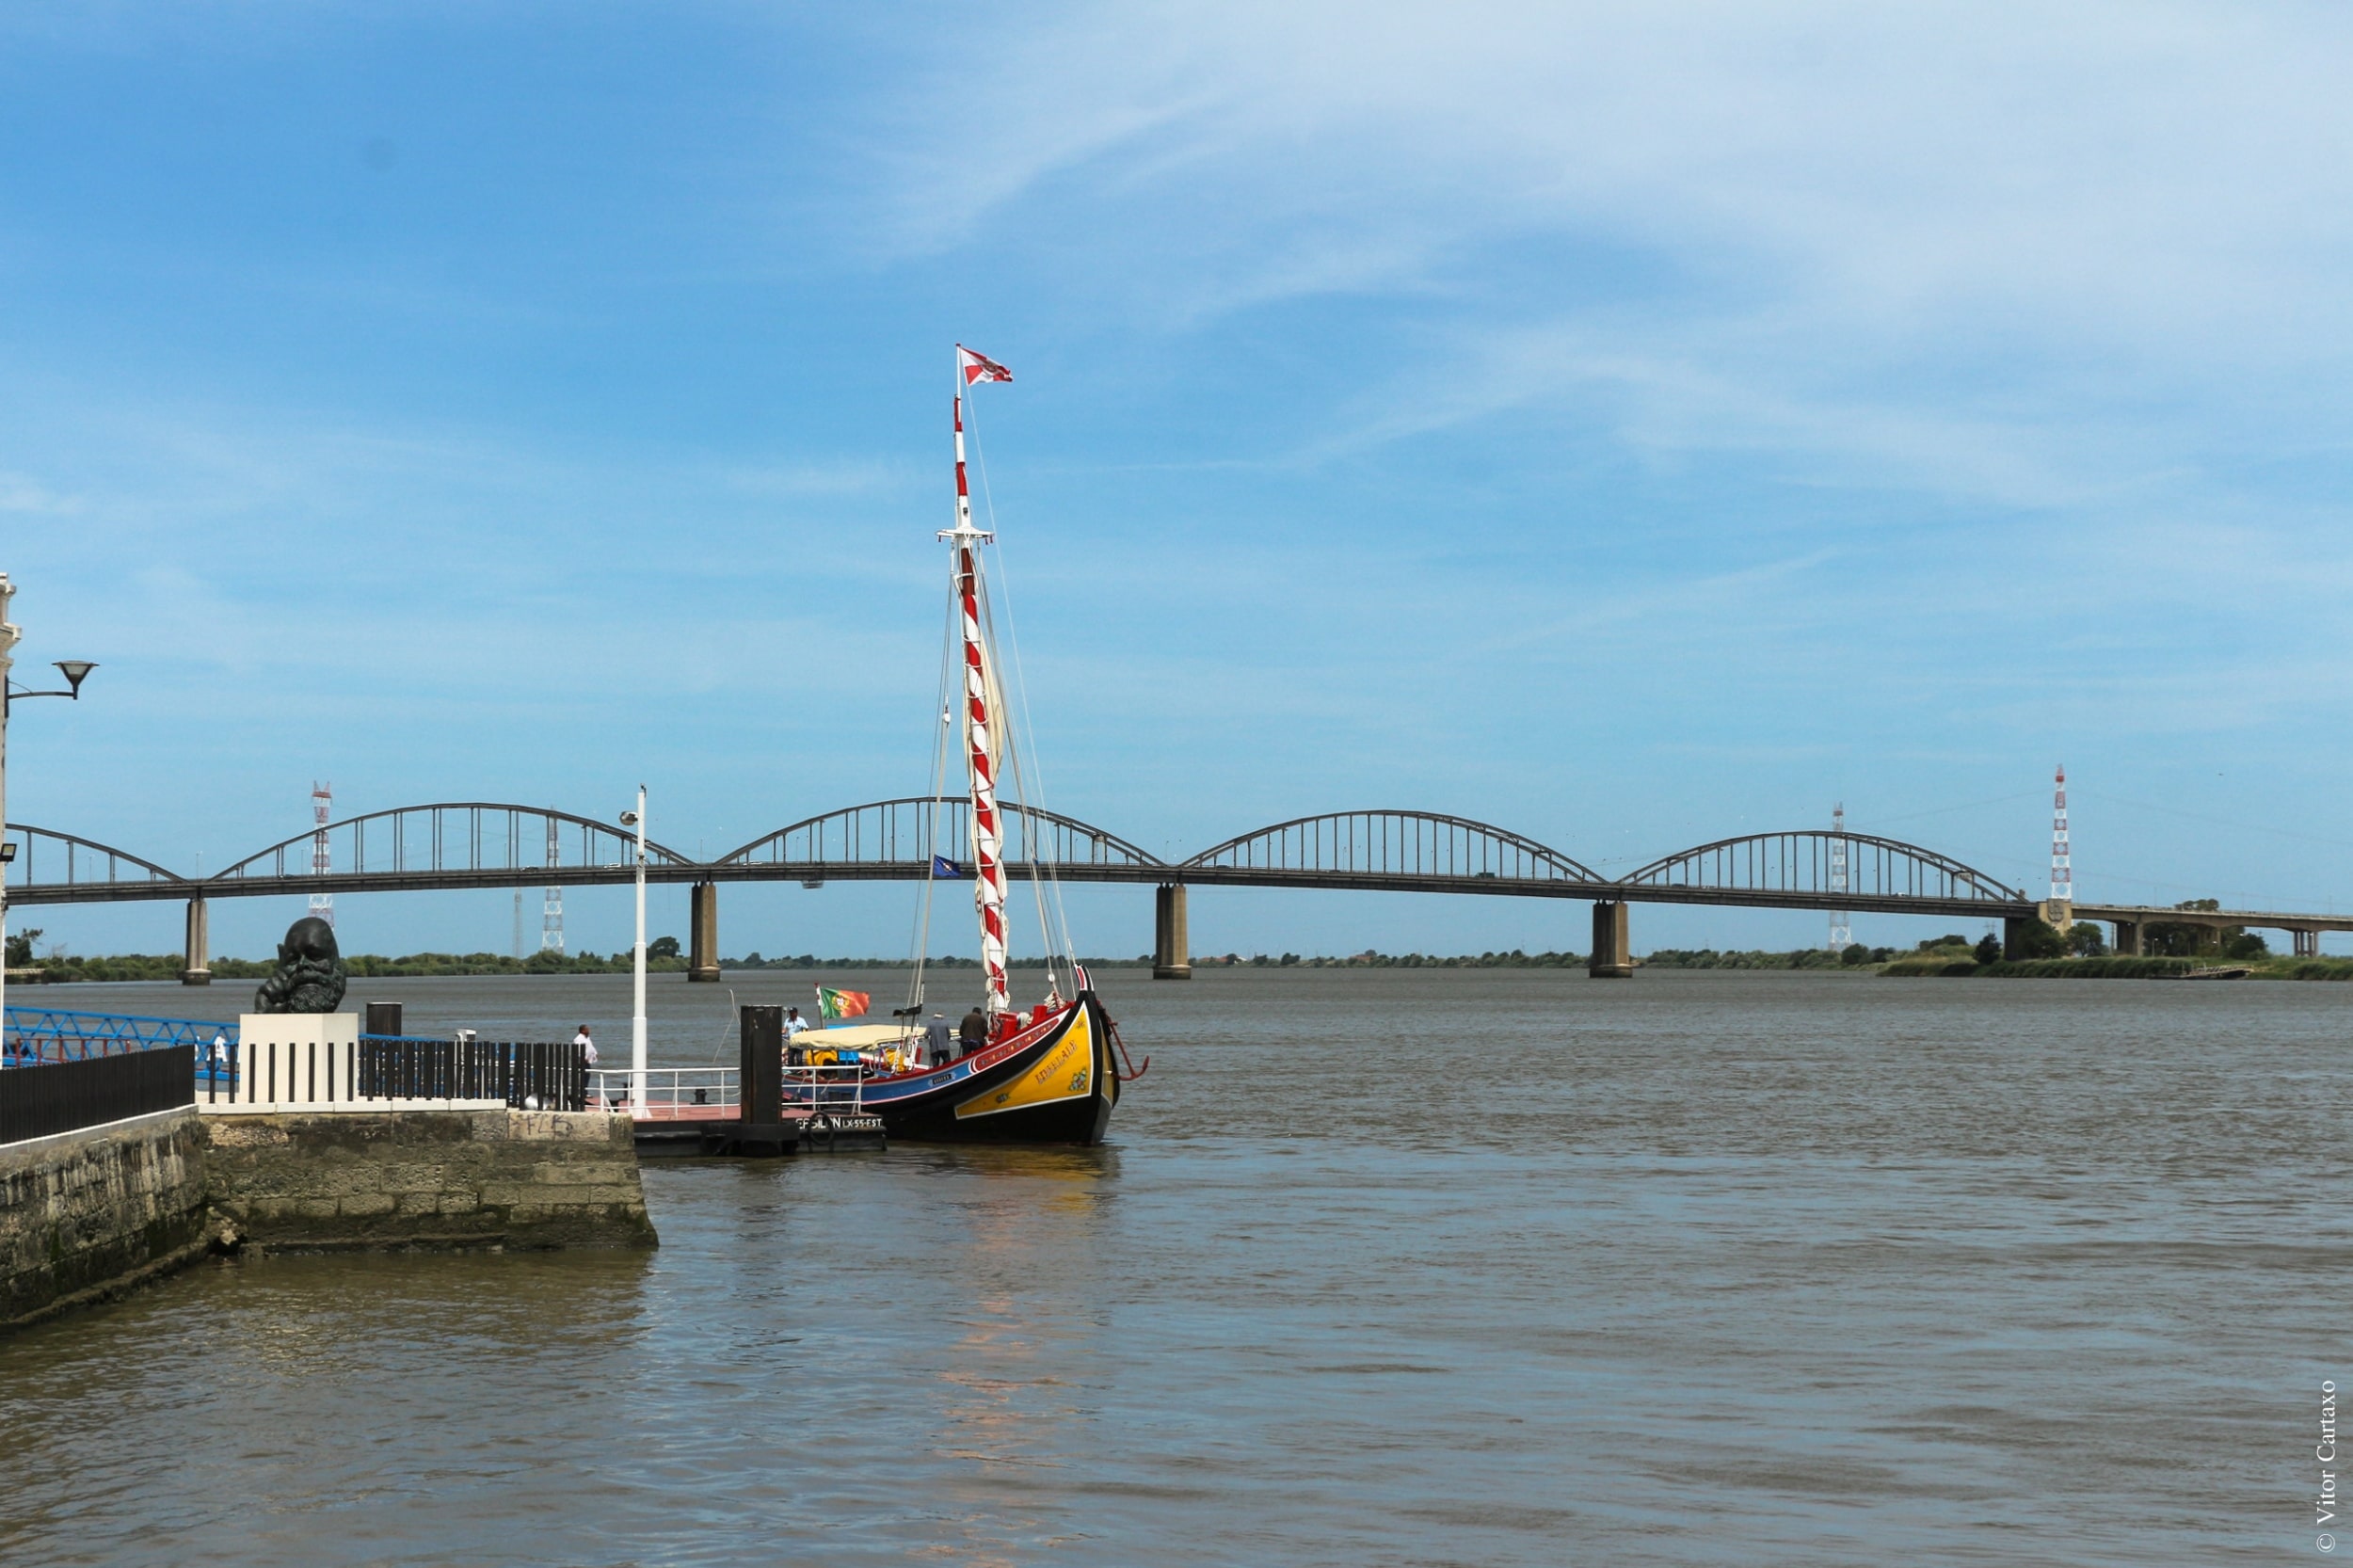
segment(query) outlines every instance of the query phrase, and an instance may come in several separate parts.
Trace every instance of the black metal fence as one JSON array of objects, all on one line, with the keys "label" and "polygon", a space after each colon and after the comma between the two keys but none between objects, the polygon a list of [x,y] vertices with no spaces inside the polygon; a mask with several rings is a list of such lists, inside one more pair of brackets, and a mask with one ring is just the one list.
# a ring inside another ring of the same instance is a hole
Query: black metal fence
[{"label": "black metal fence", "polygon": [[568,1043],[491,1041],[362,1035],[360,1042],[357,1090],[361,1098],[451,1099],[497,1099],[518,1109],[529,1102],[543,1110],[584,1111],[589,1091],[584,1049]]},{"label": "black metal fence", "polygon": [[0,1071],[0,1144],[54,1135],[194,1103],[194,1047],[180,1045],[76,1061],[16,1066]]}]

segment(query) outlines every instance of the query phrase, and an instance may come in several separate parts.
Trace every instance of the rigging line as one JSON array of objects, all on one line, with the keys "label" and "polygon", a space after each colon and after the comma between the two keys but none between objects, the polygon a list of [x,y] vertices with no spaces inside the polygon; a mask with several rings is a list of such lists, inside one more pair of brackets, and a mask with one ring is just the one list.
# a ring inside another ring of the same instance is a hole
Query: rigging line
[{"label": "rigging line", "polygon": [[737,1002],[732,987],[727,987],[730,1004],[727,1018],[723,1022],[718,1040],[713,1052],[712,1064],[717,1065],[721,1060],[728,1035],[733,1032],[736,1020],[740,1016],[740,1006]]},{"label": "rigging line", "polygon": [[[1059,950],[1073,966],[1076,960],[1062,906],[1058,862],[1053,853],[1050,824],[1043,850],[1037,842],[1037,820],[1027,811],[1028,802],[1042,800],[1044,789],[1041,776],[1033,794],[1024,758],[1034,744],[1034,728],[1030,719],[1025,677],[1021,669],[1015,621],[1008,602],[1008,633],[1013,648],[1014,688],[1020,705],[1021,744],[1012,748],[1011,757],[1016,789],[1024,805],[1025,848],[1029,851],[1033,900],[1036,904],[1042,942],[1049,957]],[[1049,922],[1046,888],[1051,882],[1054,921]],[[1052,923],[1060,923],[1062,940],[1058,948]],[[998,553],[999,573],[1003,574],[1001,547]]]},{"label": "rigging line", "polygon": [[2074,792],[2087,798],[2201,823],[2259,832],[2337,847],[2353,847],[2353,841],[2345,840],[2273,827],[2257,823],[2194,813],[2078,788]]},{"label": "rigging line", "polygon": [[[933,785],[931,809],[924,836],[926,856],[936,855],[941,839],[941,818],[944,812],[944,786],[951,723],[950,689],[952,665],[960,671],[961,660],[957,658],[959,607],[955,588],[955,574],[952,571],[936,705],[939,722],[934,728]],[[928,944],[936,878],[927,864],[923,893],[920,901],[912,990],[907,1001],[908,1006],[920,1006],[928,959]]]},{"label": "rigging line", "polygon": [[[1036,822],[1028,806],[1031,796],[1022,760],[1027,748],[1017,732],[1016,723],[1012,712],[1001,712],[999,716],[1003,726],[1003,755],[1008,765],[1016,799],[1021,803],[1020,817],[1023,832],[1023,844],[1032,886],[1032,899],[1040,923],[1042,947],[1048,963],[1050,988],[1056,947],[1048,922],[1047,903],[1039,874],[1041,856],[1036,840]],[[981,607],[987,643],[993,650],[996,645],[992,586],[984,579],[981,584]],[[1016,656],[1013,673],[1016,689],[1019,689],[1020,674]],[[999,696],[1003,696],[1005,685],[1000,670],[998,684]],[[1000,569],[1002,557],[1000,550],[998,558]]]},{"label": "rigging line", "polygon": [[[997,574],[1002,581],[1008,603],[1008,636],[1013,658],[1014,688],[1020,709],[1021,744],[1013,748],[1016,787],[1025,805],[1034,802],[1043,808],[1045,789],[1041,766],[1037,772],[1037,792],[1031,792],[1022,770],[1021,755],[1034,747],[1035,736],[1018,646],[1017,620],[1012,610],[1010,585],[1001,547],[997,547]],[[1058,863],[1049,851],[1042,856],[1031,843],[1033,897],[1038,900],[1042,939],[1049,954],[1056,950],[1055,933],[1047,928],[1046,902],[1038,870],[1041,859],[1047,868],[1046,878],[1053,892],[1053,922],[1060,927],[1060,948],[1066,960],[1075,969],[1077,959],[1068,926]],[[981,484],[983,508],[992,536],[996,534],[993,502],[984,450],[976,424],[968,408],[967,425],[973,460]],[[1033,833],[1035,820],[1026,819],[1024,835]]]}]

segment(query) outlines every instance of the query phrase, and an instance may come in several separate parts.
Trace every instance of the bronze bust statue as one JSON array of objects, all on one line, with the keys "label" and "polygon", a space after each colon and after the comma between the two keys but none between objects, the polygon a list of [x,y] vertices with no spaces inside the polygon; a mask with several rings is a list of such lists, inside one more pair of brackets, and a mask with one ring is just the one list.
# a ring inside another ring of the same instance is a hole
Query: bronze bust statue
[{"label": "bronze bust statue", "polygon": [[256,992],[255,1012],[263,1014],[324,1014],[332,1012],[344,999],[348,973],[342,960],[332,927],[317,917],[306,917],[292,923],[278,949],[279,967]]}]

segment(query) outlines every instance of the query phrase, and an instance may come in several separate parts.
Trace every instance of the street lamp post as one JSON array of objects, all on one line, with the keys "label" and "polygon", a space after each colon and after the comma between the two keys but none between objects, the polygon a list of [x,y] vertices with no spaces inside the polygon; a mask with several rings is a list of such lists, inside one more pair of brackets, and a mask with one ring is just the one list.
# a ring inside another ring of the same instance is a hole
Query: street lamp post
[{"label": "street lamp post", "polygon": [[646,1102],[648,1064],[646,894],[646,788],[640,784],[635,810],[623,812],[620,822],[635,830],[635,942],[632,954],[633,1007],[632,1025],[632,1074],[631,1096],[638,1114],[643,1114]]},{"label": "street lamp post", "polygon": [[6,996],[7,879],[8,865],[13,857],[13,846],[6,841],[6,743],[8,713],[14,699],[54,696],[78,700],[79,687],[95,664],[86,661],[58,661],[56,664],[69,683],[62,691],[22,691],[15,689],[10,679],[14,648],[22,636],[21,629],[9,621],[9,609],[16,588],[7,574],[0,571],[0,1047],[6,1047]]}]

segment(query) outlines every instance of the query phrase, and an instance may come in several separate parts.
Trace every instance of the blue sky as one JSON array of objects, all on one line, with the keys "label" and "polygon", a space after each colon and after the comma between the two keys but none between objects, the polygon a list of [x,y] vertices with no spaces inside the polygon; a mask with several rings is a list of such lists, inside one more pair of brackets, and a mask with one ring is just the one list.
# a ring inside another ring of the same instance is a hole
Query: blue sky
[{"label": "blue sky", "polygon": [[[313,777],[349,812],[434,799],[519,799],[609,817],[644,779],[658,838],[716,852],[809,813],[924,787],[948,503],[948,349],[961,338],[1014,367],[979,413],[1050,804],[1169,852],[1317,809],[1402,804],[1499,823],[1609,870],[1721,835],[1849,819],[2040,887],[2052,764],[2069,765],[2085,897],[2318,907],[2353,888],[2353,828],[2341,826],[2353,551],[2345,527],[2353,118],[2341,87],[2353,17],[2323,6],[1201,5],[1176,7],[207,5],[0,8],[0,566],[18,580],[23,668],[97,658],[88,699],[17,710],[8,816],[212,868],[301,828]],[[1225,892],[1195,900],[1201,951],[1581,947],[1582,906]],[[728,951],[902,952],[905,889],[729,890]],[[346,900],[347,947],[505,947],[504,896]],[[1817,942],[1818,917],[1641,909],[1636,946]],[[171,946],[176,908],[23,911],[77,952]],[[1141,952],[1150,914],[1142,889],[1082,899],[1081,946]],[[216,913],[217,951],[258,952],[295,910],[261,902]],[[626,944],[624,896],[578,895],[575,942]],[[655,929],[683,930],[683,891],[657,896]],[[1927,934],[1865,919],[1865,940]]]}]

